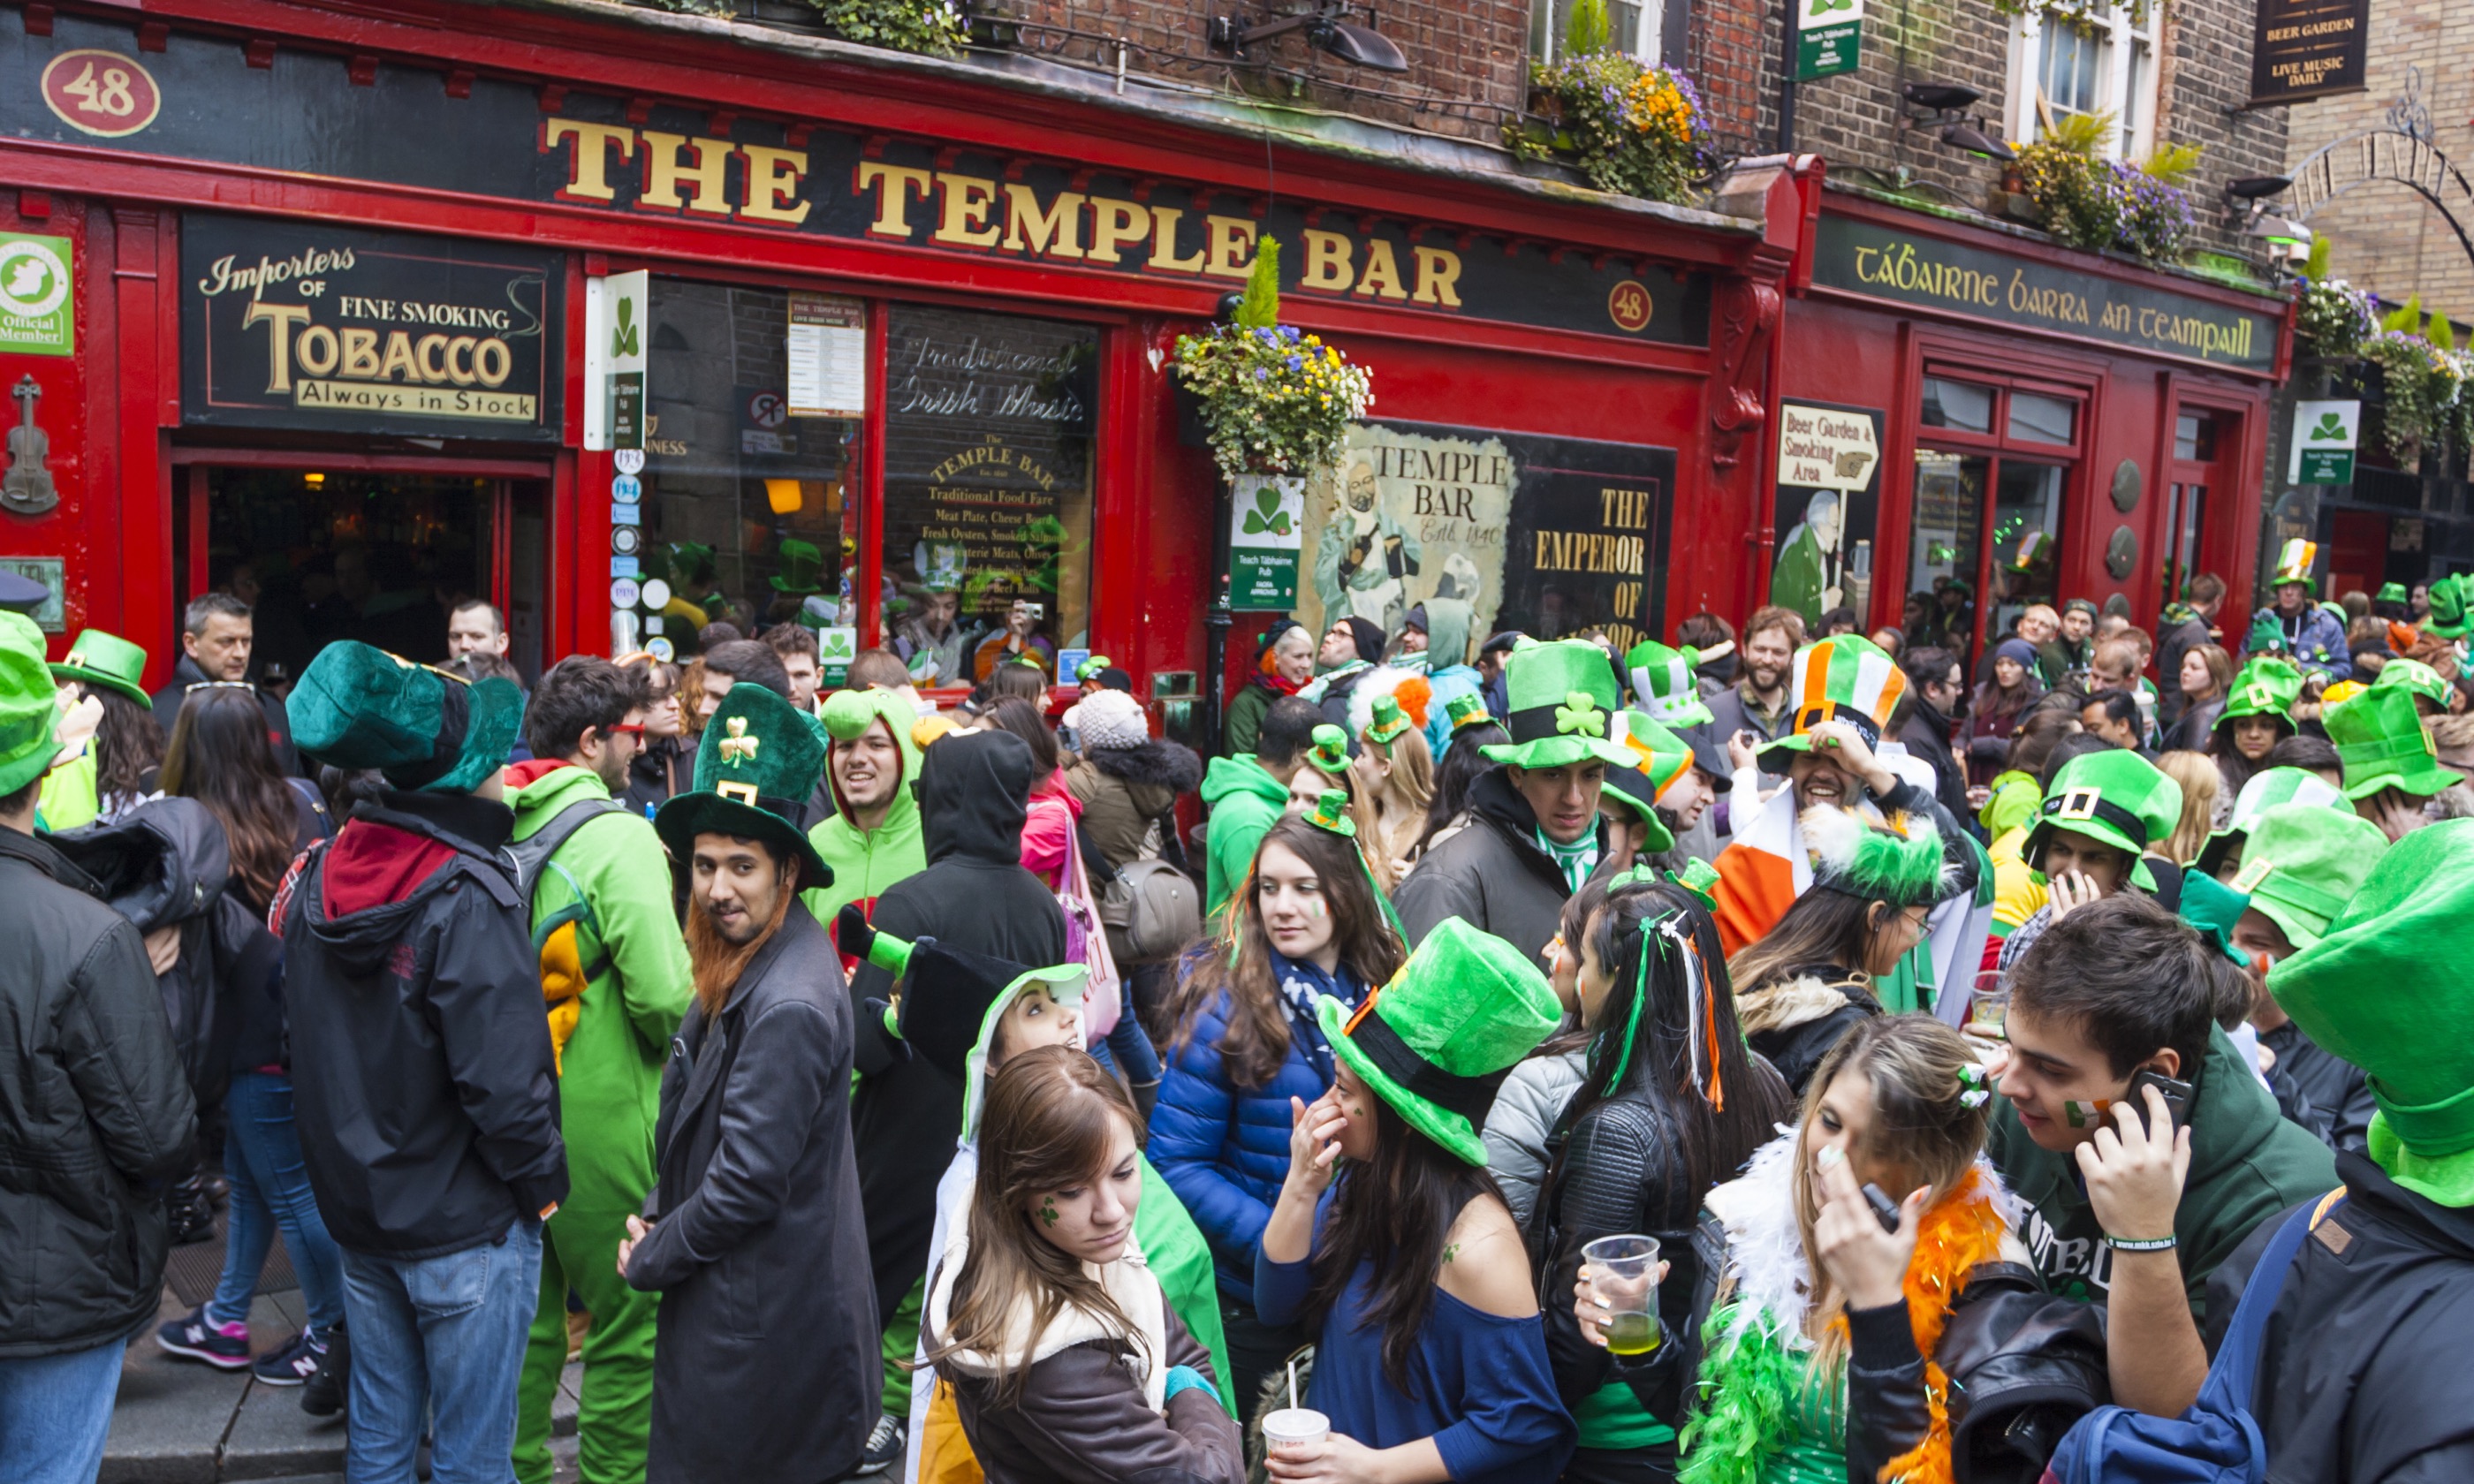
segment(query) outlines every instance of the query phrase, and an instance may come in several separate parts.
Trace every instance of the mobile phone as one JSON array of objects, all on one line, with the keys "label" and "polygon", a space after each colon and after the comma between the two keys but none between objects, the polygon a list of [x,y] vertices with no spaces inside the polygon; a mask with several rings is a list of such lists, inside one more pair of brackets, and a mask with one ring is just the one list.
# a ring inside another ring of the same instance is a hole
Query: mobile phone
[{"label": "mobile phone", "polygon": [[2190,1083],[2166,1077],[2151,1070],[2144,1070],[2133,1076],[2128,1094],[2145,1116],[2147,1103],[2141,1089],[2151,1086],[2157,1089],[2165,1100],[2171,1130],[2178,1130],[2186,1125],[2194,1090]]},{"label": "mobile phone", "polygon": [[1891,1200],[1878,1185],[1868,1182],[1860,1189],[1885,1233],[1896,1234],[1900,1225],[1900,1210],[1898,1203]]}]

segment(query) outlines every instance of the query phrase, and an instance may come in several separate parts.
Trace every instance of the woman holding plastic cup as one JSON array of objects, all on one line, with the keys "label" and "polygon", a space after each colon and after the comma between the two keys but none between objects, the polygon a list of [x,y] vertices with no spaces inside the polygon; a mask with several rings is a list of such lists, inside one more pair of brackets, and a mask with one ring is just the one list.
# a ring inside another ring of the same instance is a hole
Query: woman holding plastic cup
[{"label": "woman holding plastic cup", "polygon": [[1335,1087],[1311,1105],[1296,1101],[1290,1169],[1261,1240],[1253,1288],[1257,1312],[1270,1325],[1303,1318],[1319,1335],[1308,1394],[1265,1418],[1268,1475],[1282,1484],[1393,1481],[1396,1484],[1551,1484],[1571,1451],[1574,1425],[1558,1398],[1521,1235],[1486,1172],[1480,1132],[1503,1075],[1558,1024],[1561,1007],[1528,951],[1448,918],[1419,947],[1402,972],[1351,1013],[1336,998],[1322,1001],[1318,1016],[1338,1063]]},{"label": "woman holding plastic cup", "polygon": [[[1655,1414],[1669,1415],[1689,1377],[1703,1402],[1682,1429],[1684,1484],[1751,1484],[1761,1479],[1952,1479],[1948,1394],[1953,1382],[1935,1362],[1979,1295],[2033,1286],[2026,1252],[2006,1227],[1997,1177],[1981,1160],[1991,1085],[1958,1033],[1925,1016],[1875,1017],[1857,1023],[1820,1065],[1807,1093],[1798,1128],[1757,1151],[1743,1175],[1713,1189],[1692,1245],[1702,1268],[1688,1327],[1667,1327],[1643,1361],[1613,1363]],[[1575,1288],[1575,1312],[1584,1337],[1604,1344],[1608,1310],[1586,1281]],[[2086,1360],[2101,1376],[2101,1342],[2091,1343]],[[2019,1280],[1980,1263],[2023,1264]]]},{"label": "woman holding plastic cup", "polygon": [[1697,898],[1678,885],[1619,881],[1577,936],[1579,1006],[1589,1040],[1587,1069],[1566,1115],[1569,1132],[1542,1187],[1532,1231],[1549,1267],[1542,1287],[1551,1295],[1589,1287],[1610,1312],[1598,1345],[1560,1303],[1547,1315],[1548,1347],[1559,1393],[1578,1424],[1578,1448],[1563,1477],[1577,1484],[1630,1484],[1674,1477],[1678,1416],[1647,1409],[1609,1356],[1641,1359],[1658,1345],[1661,1310],[1678,1330],[1686,1325],[1700,1274],[1689,1241],[1696,1216],[1711,1187],[1734,1175],[1793,1109],[1784,1082],[1742,1044],[1716,927]]}]

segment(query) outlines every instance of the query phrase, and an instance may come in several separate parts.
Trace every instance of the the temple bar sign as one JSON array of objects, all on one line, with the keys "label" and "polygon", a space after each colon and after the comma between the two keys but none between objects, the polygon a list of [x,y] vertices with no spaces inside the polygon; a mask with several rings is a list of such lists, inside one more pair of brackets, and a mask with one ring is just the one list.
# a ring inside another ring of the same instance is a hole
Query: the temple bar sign
[{"label": "the temple bar sign", "polygon": [[2269,107],[2366,89],[2365,56],[2369,0],[2258,0],[2250,108]]},{"label": "the temple bar sign", "polygon": [[1820,224],[1813,279],[1816,285],[1853,295],[1942,312],[1983,323],[2032,329],[2215,367],[2265,375],[2273,371],[2281,321],[2275,313],[2239,309],[2163,287],[2110,279],[2037,260],[1905,232],[1866,221],[1825,214]]}]

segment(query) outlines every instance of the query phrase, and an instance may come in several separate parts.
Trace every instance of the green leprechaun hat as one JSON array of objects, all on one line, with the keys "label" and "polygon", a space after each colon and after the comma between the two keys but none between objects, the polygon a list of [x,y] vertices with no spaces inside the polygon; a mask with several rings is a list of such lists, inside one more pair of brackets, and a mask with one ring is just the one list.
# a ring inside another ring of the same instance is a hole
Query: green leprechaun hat
[{"label": "green leprechaun hat", "polygon": [[2456,782],[2460,776],[2438,763],[2436,747],[2408,689],[2371,687],[2323,711],[2322,722],[2343,763],[2346,797],[2358,801],[2391,787],[2416,797],[2430,797]]},{"label": "green leprechaun hat", "polygon": [[2379,603],[2405,605],[2411,600],[2405,585],[2395,582],[2389,582],[2383,584],[2374,596],[2373,601]]},{"label": "green leprechaun hat", "polygon": [[1318,1023],[1336,1055],[1404,1121],[1467,1163],[1483,1167],[1489,1161],[1480,1135],[1504,1076],[1561,1023],[1561,1007],[1550,986],[1527,954],[1458,918],[1447,918],[1435,927],[1390,984],[1370,993],[1354,1012],[1338,998],[1323,996],[1318,1006]]},{"label": "green leprechaun hat", "polygon": [[1919,816],[1911,816],[1905,834],[1873,826],[1852,811],[1825,805],[1805,810],[1799,821],[1802,835],[1812,855],[1813,886],[1899,908],[1937,903],[1951,894],[1955,876],[1949,871],[1939,831]]},{"label": "green leprechaun hat", "polygon": [[2129,853],[2134,861],[2129,879],[2145,891],[2156,891],[2155,880],[2142,858],[2151,845],[2162,846],[2178,823],[2181,807],[2179,785],[2137,754],[2118,748],[2073,757],[2059,770],[2023,846],[2023,857],[2030,868],[2041,872],[2046,845],[2056,830],[2068,830]]},{"label": "green leprechaun hat", "polygon": [[1670,647],[1653,640],[1643,640],[1626,655],[1625,665],[1637,704],[1652,719],[1668,728],[1681,728],[1712,724],[1714,718],[1697,690],[1696,672],[1701,656],[1693,649]]},{"label": "green leprechaun hat", "polygon": [[2391,658],[2382,668],[2370,688],[2400,687],[2433,703],[2441,713],[2447,710],[2452,700],[2453,686],[2429,665],[2408,658]]},{"label": "green leprechaun hat", "polygon": [[795,539],[785,539],[777,547],[778,573],[767,581],[776,591],[790,594],[805,594],[819,591],[818,580],[823,564],[823,553],[814,543]]},{"label": "green leprechaun hat", "polygon": [[1349,761],[1348,741],[1346,731],[1337,724],[1323,723],[1314,728],[1310,734],[1310,746],[1299,757],[1327,778],[1338,779],[1346,777]]},{"label": "green leprechaun hat", "polygon": [[2316,542],[2300,539],[2290,539],[2283,544],[2272,579],[2272,586],[2292,584],[2312,585],[2316,554]]},{"label": "green leprechaun hat", "polygon": [[0,610],[0,796],[12,795],[46,772],[60,750],[54,737],[59,709],[55,683],[45,667],[46,638],[37,624],[20,612]]},{"label": "green leprechaun hat", "polygon": [[689,860],[697,835],[709,832],[763,841],[801,862],[799,887],[804,890],[830,885],[834,874],[794,822],[823,774],[824,751],[817,730],[781,695],[757,684],[735,684],[707,724],[696,754],[692,791],[679,794],[661,805],[655,816],[656,830],[676,860]]},{"label": "green leprechaun hat", "polygon": [[2213,728],[2223,733],[2238,717],[2268,714],[2281,722],[2289,735],[2294,730],[2290,709],[2299,698],[2303,683],[2302,672],[2293,662],[2276,655],[2257,655],[2244,664],[2230,684],[2224,708]]},{"label": "green leprechaun hat", "polygon": [[1371,718],[1361,735],[1364,742],[1386,748],[1412,726],[1395,697],[1383,694],[1371,702]]},{"label": "green leprechaun hat", "polygon": [[1354,840],[1358,833],[1357,826],[1349,812],[1349,796],[1345,792],[1335,789],[1320,791],[1312,807],[1301,816],[1306,823],[1331,833]]},{"label": "green leprechaun hat", "polygon": [[2465,922],[2474,920],[2474,821],[2457,819],[2410,832],[2389,850],[2317,942],[2274,967],[2267,981],[2271,993],[2315,1044],[2365,1070],[2378,1111],[2369,1129],[2368,1153],[2399,1184],[2447,1207],[2474,1207],[2474,1038],[2445,1031],[2463,1022],[2469,1001],[2466,976],[2437,969],[2436,949],[2463,941]]},{"label": "green leprechaun hat", "polygon": [[2468,634],[2468,581],[2462,574],[2452,574],[2434,581],[2428,590],[2429,613],[2422,627],[2425,633],[2444,638],[2462,638]]},{"label": "green leprechaun hat", "polygon": [[2388,848],[2388,837],[2378,826],[2355,814],[2311,803],[2288,803],[2265,809],[2251,823],[2241,865],[2231,884],[2234,890],[2248,895],[2251,906],[2272,920],[2296,949],[2316,943],[2363,884]]},{"label": "green leprechaun hat", "polygon": [[62,659],[49,667],[56,678],[99,686],[143,706],[152,706],[151,696],[141,687],[142,674],[148,658],[146,652],[135,644],[97,628],[82,632]]},{"label": "green leprechaun hat", "polygon": [[346,771],[379,769],[391,786],[406,791],[469,792],[505,764],[521,727],[524,706],[521,690],[512,682],[495,678],[473,682],[354,640],[327,644],[303,672],[285,706],[298,750],[314,760]]},{"label": "green leprechaun hat", "polygon": [[2245,841],[2250,825],[2267,808],[2289,803],[2307,803],[2353,814],[2352,805],[2341,790],[2315,773],[2290,766],[2265,769],[2246,781],[2236,798],[2224,828],[2211,833],[2193,864],[2197,872],[2215,878],[2230,874],[2224,869],[2230,854]]},{"label": "green leprechaun hat", "polygon": [[1508,716],[1503,721],[1511,741],[1485,747],[1482,754],[1492,761],[1532,769],[1549,769],[1593,760],[1615,766],[1631,766],[1634,754],[1612,740],[1613,711],[1619,703],[1618,686],[1605,651],[1585,640],[1556,640],[1517,648],[1505,662]]},{"label": "green leprechaun hat", "polygon": [[1793,762],[1792,754],[1810,751],[1809,732],[1814,726],[1832,720],[1850,724],[1870,747],[1879,745],[1890,716],[1906,688],[1906,677],[1890,656],[1864,637],[1840,634],[1806,646],[1795,655],[1788,695],[1793,708],[1794,733],[1764,746],[1758,757],[1764,771],[1783,774]]},{"label": "green leprechaun hat", "polygon": [[1451,697],[1444,706],[1449,730],[1455,733],[1467,727],[1495,724],[1495,719],[1487,710],[1484,697],[1474,692]]},{"label": "green leprechaun hat", "polygon": [[2248,967],[2248,954],[2233,945],[2232,934],[2244,911],[2251,904],[2249,897],[2200,873],[2185,873],[2175,914],[2204,936],[2219,954],[2240,969]]}]

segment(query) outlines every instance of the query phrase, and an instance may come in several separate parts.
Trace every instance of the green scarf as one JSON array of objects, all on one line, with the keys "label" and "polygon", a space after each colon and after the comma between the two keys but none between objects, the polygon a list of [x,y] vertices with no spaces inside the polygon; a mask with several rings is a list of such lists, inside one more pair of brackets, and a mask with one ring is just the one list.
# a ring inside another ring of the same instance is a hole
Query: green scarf
[{"label": "green scarf", "polygon": [[1577,894],[1598,863],[1600,853],[1594,830],[1569,846],[1556,843],[1539,826],[1536,832],[1537,843],[1549,854],[1566,880],[1568,892]]}]

